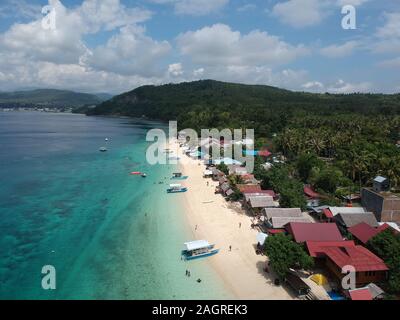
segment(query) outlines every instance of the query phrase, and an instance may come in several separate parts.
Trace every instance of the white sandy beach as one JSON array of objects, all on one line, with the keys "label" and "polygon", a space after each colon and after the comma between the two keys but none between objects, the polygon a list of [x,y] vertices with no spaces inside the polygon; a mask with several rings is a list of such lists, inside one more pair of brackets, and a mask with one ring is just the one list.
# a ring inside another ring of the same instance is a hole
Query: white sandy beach
[{"label": "white sandy beach", "polygon": [[[263,270],[267,259],[265,256],[259,256],[255,252],[257,230],[251,229],[251,218],[241,211],[236,209],[219,194],[215,194],[215,188],[218,183],[202,177],[205,167],[201,161],[189,159],[178,149],[176,143],[171,142],[170,148],[177,151],[179,157],[186,157],[180,164],[181,171],[190,178],[182,183],[190,189],[183,196],[184,208],[187,220],[193,231],[193,240],[205,239],[214,244],[220,249],[220,253],[210,258],[209,262],[223,280],[228,290],[238,299],[260,299],[279,300],[294,299],[284,288],[273,285],[273,279]],[[229,251],[229,246],[232,246],[232,251]]]}]

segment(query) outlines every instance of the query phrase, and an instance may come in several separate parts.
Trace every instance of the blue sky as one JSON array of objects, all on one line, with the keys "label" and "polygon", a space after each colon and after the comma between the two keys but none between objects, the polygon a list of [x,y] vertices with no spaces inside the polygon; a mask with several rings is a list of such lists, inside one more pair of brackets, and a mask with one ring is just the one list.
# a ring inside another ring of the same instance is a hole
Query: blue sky
[{"label": "blue sky", "polygon": [[[400,92],[400,2],[395,0],[208,0],[52,0],[2,0],[0,6],[0,90],[12,90],[50,87],[92,92],[120,93],[145,84],[159,84],[211,78],[224,81],[273,85],[294,90],[337,93],[360,92]],[[344,30],[341,25],[343,5],[352,5],[356,8],[357,26],[356,30]],[[42,7],[50,4],[56,14],[56,29],[45,29],[42,25]]]}]

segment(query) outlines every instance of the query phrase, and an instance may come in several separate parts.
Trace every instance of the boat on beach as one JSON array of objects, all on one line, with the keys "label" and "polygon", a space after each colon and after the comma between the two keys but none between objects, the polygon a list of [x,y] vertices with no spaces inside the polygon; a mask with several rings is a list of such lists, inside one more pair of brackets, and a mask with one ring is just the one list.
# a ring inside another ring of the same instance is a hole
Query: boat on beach
[{"label": "boat on beach", "polygon": [[215,249],[215,245],[209,243],[208,241],[204,240],[198,240],[196,241],[195,241],[184,243],[184,249],[181,253],[185,260],[191,260],[200,258],[207,257],[217,254],[219,251],[219,249]]},{"label": "boat on beach", "polygon": [[187,192],[188,190],[188,188],[183,186],[180,184],[171,184],[167,190],[167,193],[180,193]]}]

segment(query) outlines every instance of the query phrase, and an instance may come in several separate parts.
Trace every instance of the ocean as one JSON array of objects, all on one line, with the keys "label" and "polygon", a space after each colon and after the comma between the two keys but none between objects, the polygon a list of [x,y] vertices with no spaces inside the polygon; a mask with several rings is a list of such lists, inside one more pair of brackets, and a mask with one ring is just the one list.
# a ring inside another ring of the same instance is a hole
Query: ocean
[{"label": "ocean", "polygon": [[[181,260],[180,254],[184,241],[193,240],[193,234],[184,221],[179,195],[167,195],[166,190],[170,177],[177,167],[170,165],[149,166],[144,158],[149,142],[145,141],[147,130],[164,124],[139,119],[88,117],[82,115],[29,112],[0,112],[0,299],[228,299],[232,298],[217,275],[206,260],[187,262]],[[54,266],[56,271],[56,290],[46,290],[42,289],[42,268],[47,265]],[[128,175],[133,171],[147,172],[148,178]],[[105,154],[98,151],[103,145],[109,149]],[[190,279],[184,275],[188,269],[192,272]]]}]

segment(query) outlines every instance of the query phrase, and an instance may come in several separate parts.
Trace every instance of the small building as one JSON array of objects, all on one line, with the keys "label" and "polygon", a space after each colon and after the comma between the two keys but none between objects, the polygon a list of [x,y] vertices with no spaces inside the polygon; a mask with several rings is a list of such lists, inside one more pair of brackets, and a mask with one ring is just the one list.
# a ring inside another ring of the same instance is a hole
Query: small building
[{"label": "small building", "polygon": [[378,286],[374,283],[370,283],[370,284],[366,286],[370,292],[374,300],[383,299],[384,297],[385,292]]},{"label": "small building", "polygon": [[243,183],[248,184],[254,184],[252,185],[259,183],[259,182],[255,177],[253,174],[245,174],[240,176],[243,182]]},{"label": "small building", "polygon": [[276,204],[271,196],[267,195],[262,195],[260,196],[250,196],[246,202],[246,206],[251,213],[255,216],[260,215],[263,209],[265,208],[276,207]]},{"label": "small building", "polygon": [[378,226],[380,227],[375,228],[364,222],[363,222],[349,228],[348,230],[359,244],[361,244],[366,245],[368,241],[380,233],[390,228],[390,226],[386,224]]},{"label": "small building", "polygon": [[388,268],[382,259],[381,259],[364,247],[357,245],[352,241],[330,242],[311,241],[306,243],[310,255],[323,261],[326,268],[337,280],[339,284],[347,273],[342,272],[344,267],[351,266],[355,269],[356,283],[356,287],[361,287],[371,283],[380,283],[386,280]]},{"label": "small building", "polygon": [[234,193],[229,184],[230,183],[226,183],[222,184],[219,188],[219,189],[224,196],[228,196]]},{"label": "small building", "polygon": [[292,222],[286,225],[286,229],[289,234],[292,235],[295,242],[299,243],[303,243],[309,241],[319,241],[324,242],[331,241],[335,242],[342,241],[343,238],[340,232],[335,223],[310,223]]},{"label": "small building", "polygon": [[262,211],[265,217],[265,223],[268,228],[277,229],[283,229],[288,223],[295,222],[302,222],[311,223],[310,219],[304,216],[300,208],[266,208]]},{"label": "small building", "polygon": [[307,199],[307,207],[309,208],[318,207],[320,202],[320,195],[311,188],[311,186],[306,185],[303,189],[305,195]]},{"label": "small building", "polygon": [[237,186],[240,192],[244,194],[247,193],[261,193],[264,191],[260,188],[262,187],[258,184],[238,184]]},{"label": "small building", "polygon": [[336,222],[343,233],[346,233],[348,229],[354,226],[363,222],[371,226],[372,227],[378,227],[379,225],[373,213],[360,213],[356,214],[348,213],[340,213],[334,217],[335,222]]},{"label": "small building", "polygon": [[381,222],[393,222],[400,223],[400,197],[389,192],[377,192],[371,189],[367,188],[362,188],[362,205],[369,211],[373,212],[375,215],[377,220]]},{"label": "small building", "polygon": [[377,176],[373,181],[373,191],[378,192],[376,193],[382,192],[386,192],[390,191],[390,183],[388,178],[380,176]]},{"label": "small building", "polygon": [[214,174],[213,176],[213,171],[211,170],[205,170],[203,173],[203,177],[206,178],[213,178]]},{"label": "small building", "polygon": [[250,197],[263,196],[269,196],[273,198],[275,201],[276,197],[276,194],[271,190],[260,190],[262,191],[254,192],[249,192],[243,193],[245,201],[248,201]]},{"label": "small building", "polygon": [[219,181],[220,178],[225,177],[225,174],[221,171],[215,167],[213,167],[211,168],[212,174],[212,179],[215,181]]},{"label": "small building", "polygon": [[229,165],[228,167],[230,176],[231,175],[238,175],[240,176],[248,174],[246,167],[243,167],[239,165]]},{"label": "small building", "polygon": [[349,290],[349,295],[351,300],[356,301],[360,300],[365,301],[369,301],[373,300],[371,293],[368,288],[361,288],[359,289]]}]

